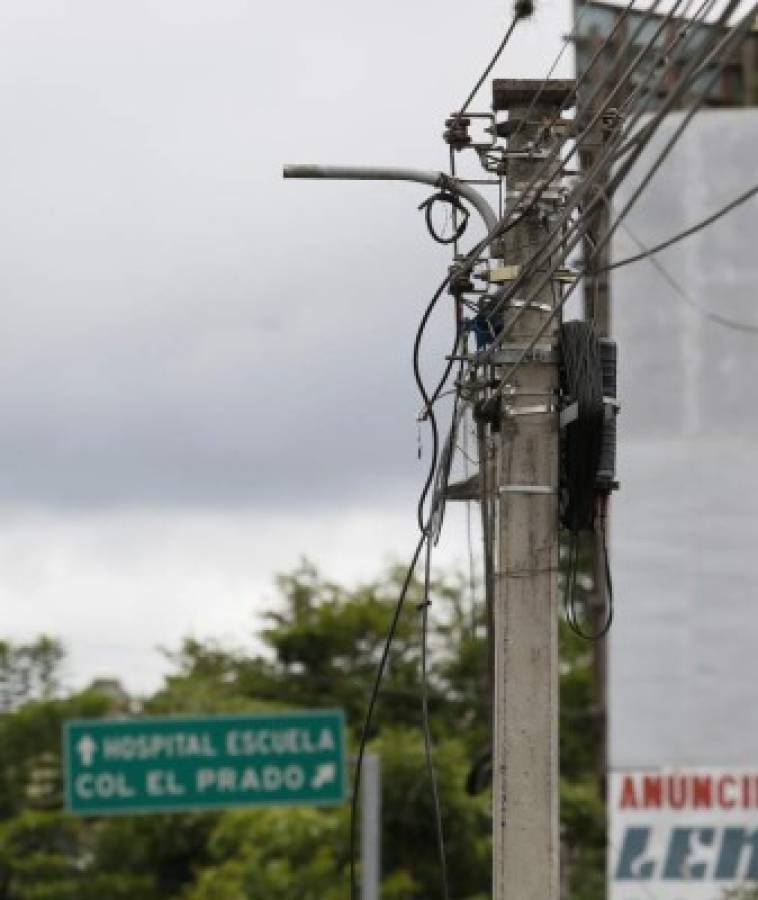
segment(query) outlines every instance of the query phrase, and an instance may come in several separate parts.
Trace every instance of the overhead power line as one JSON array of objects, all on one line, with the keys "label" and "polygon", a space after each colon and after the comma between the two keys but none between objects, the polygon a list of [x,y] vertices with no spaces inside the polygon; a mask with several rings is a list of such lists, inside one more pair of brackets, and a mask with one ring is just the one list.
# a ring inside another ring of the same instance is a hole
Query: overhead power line
[{"label": "overhead power line", "polygon": [[636,243],[642,248],[640,253],[621,259],[604,267],[598,271],[610,271],[640,261],[667,249],[672,246],[706,228],[746,202],[758,194],[758,184],[740,195],[711,215],[692,226],[660,243],[648,248],[643,245],[641,241],[633,236],[627,226],[625,229]]},{"label": "overhead power line", "polygon": [[[656,257],[656,248],[648,248],[630,228],[626,223],[621,226],[631,239],[641,250],[636,259],[644,259],[648,261],[668,284],[675,293],[686,305],[703,318],[725,328],[739,332],[758,336],[758,326],[753,324],[731,318],[705,308],[696,301],[662,263]],[[756,187],[753,192],[758,191]]]},{"label": "overhead power line", "polygon": [[[734,46],[744,35],[750,26],[758,4],[757,2],[751,9],[706,55],[706,61],[714,63],[713,68],[701,91],[693,100],[686,114],[673,134],[650,167],[632,196],[606,232],[596,243],[591,255],[593,258],[606,245],[647,186],[685,130],[720,75]],[[523,349],[518,358],[503,375],[500,392],[527,358],[549,326],[565,305],[579,283],[578,277],[546,320]],[[645,134],[610,183],[611,192],[626,176],[652,137],[655,128],[650,128]],[[652,121],[657,124],[688,86],[691,72],[686,67],[677,86],[671,90],[666,103],[662,104]],[[541,277],[527,299],[528,304],[549,281],[558,267],[558,262]],[[732,0],[721,14],[720,25],[731,17],[738,0]],[[573,250],[586,232],[578,231],[565,250],[564,256]],[[491,350],[479,355],[486,358],[491,357]],[[600,202],[602,195],[595,198],[594,203]],[[586,263],[582,272],[588,271]],[[693,62],[689,68],[694,68]]]}]

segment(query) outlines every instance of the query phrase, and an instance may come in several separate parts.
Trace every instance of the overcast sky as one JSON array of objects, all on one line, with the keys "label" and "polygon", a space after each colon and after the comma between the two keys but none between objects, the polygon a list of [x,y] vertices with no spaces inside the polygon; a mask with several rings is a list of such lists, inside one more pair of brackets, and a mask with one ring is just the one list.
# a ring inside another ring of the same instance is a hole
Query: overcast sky
[{"label": "overcast sky", "polygon": [[[156,645],[175,646],[185,633],[248,644],[256,613],[273,599],[272,577],[308,554],[331,577],[350,581],[377,575],[386,559],[407,557],[415,540],[415,498],[429,455],[417,460],[417,399],[410,371],[411,344],[419,316],[450,258],[428,239],[417,206],[429,192],[420,186],[282,181],[283,162],[382,164],[437,168],[447,164],[442,121],[462,101],[501,37],[511,6],[496,0],[392,0],[379,4],[355,0],[262,4],[253,0],[5,0],[0,11],[0,105],[5,130],[0,149],[0,279],[4,314],[0,337],[0,600],[4,635],[23,640],[44,631],[62,637],[70,649],[69,683],[79,685],[98,675],[116,675],[137,691],[155,687],[164,666]],[[541,0],[536,17],[520,27],[494,75],[543,77],[569,29],[568,0]],[[466,563],[465,516],[454,510],[438,557],[442,565]],[[432,377],[449,345],[449,318],[443,306],[423,358]],[[569,51],[554,74],[569,76],[574,61]],[[475,107],[487,109],[490,97],[484,91]]]},{"label": "overcast sky", "polygon": [[[417,206],[428,192],[421,187],[283,182],[283,162],[384,163],[436,168],[444,165],[443,120],[461,102],[499,40],[511,8],[500,2],[370,2],[343,0],[263,5],[255,0],[5,0],[0,13],[0,105],[5,130],[0,149],[0,279],[4,314],[0,337],[0,594],[4,635],[23,640],[43,631],[64,637],[71,653],[68,676],[72,685],[113,673],[137,690],[155,685],[163,664],[154,646],[175,644],[187,632],[245,643],[254,625],[254,613],[273,598],[272,577],[307,553],[334,578],[371,578],[390,557],[405,557],[413,545],[415,494],[427,459],[416,460],[416,398],[408,363],[415,324],[449,259],[427,238]],[[568,2],[544,0],[535,19],[523,26],[495,74],[543,76],[568,28]],[[456,516],[441,561],[466,559],[463,516]],[[430,374],[449,338],[445,316],[433,328],[427,357]],[[568,52],[557,74],[568,74],[572,61]]]}]

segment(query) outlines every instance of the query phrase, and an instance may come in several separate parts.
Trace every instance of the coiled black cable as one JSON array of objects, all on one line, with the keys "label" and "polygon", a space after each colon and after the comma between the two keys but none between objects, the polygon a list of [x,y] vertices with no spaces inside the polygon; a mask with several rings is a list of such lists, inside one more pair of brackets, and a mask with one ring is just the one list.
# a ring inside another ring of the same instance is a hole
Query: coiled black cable
[{"label": "coiled black cable", "polygon": [[[425,220],[428,232],[434,241],[443,245],[453,244],[462,237],[466,230],[470,215],[469,211],[462,203],[456,195],[446,190],[442,190],[432,195],[419,205],[418,209],[425,211]],[[461,213],[462,217],[449,237],[444,237],[435,230],[432,218],[432,210],[435,203],[446,203],[455,210]]]},{"label": "coiled black cable", "polygon": [[604,531],[603,539],[608,597],[606,618],[600,629],[590,634],[580,626],[576,604],[580,533],[594,530],[598,504],[597,477],[601,455],[605,415],[603,393],[602,359],[599,340],[592,324],[584,321],[566,322],[561,328],[562,365],[561,370],[561,389],[569,407],[576,405],[575,416],[566,426],[562,442],[561,521],[569,533],[564,600],[566,621],[573,632],[586,640],[596,640],[608,633],[613,617],[612,587]]}]

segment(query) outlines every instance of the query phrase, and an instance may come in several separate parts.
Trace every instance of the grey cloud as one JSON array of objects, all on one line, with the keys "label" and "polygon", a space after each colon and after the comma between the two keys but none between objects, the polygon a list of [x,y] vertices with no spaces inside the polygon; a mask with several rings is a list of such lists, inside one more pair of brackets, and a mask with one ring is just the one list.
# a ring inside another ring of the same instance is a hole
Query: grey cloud
[{"label": "grey cloud", "polygon": [[[349,3],[267,5],[241,0],[114,3],[10,0],[3,8],[4,29],[0,41],[0,94],[5,136],[0,148],[0,286],[4,313],[0,336],[0,502],[57,506],[332,503],[399,490],[413,494],[422,470],[415,456],[417,399],[410,372],[410,348],[418,316],[450,258],[429,242],[415,208],[425,191],[407,186],[296,184],[281,181],[281,164],[288,161],[374,162],[435,167],[445,163],[440,124],[482,64],[482,52],[504,12],[470,25],[472,36],[452,67],[440,41],[459,33],[459,4]],[[449,311],[444,309],[430,334],[430,376],[449,347]],[[539,34],[560,34],[561,22],[548,2]],[[542,71],[548,59],[527,62]]]}]

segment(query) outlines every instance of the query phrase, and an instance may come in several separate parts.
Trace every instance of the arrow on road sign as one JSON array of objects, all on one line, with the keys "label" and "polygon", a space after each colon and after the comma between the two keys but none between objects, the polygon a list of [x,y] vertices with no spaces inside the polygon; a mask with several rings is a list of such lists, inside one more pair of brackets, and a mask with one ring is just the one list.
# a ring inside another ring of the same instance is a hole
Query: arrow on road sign
[{"label": "arrow on road sign", "polygon": [[76,746],[77,751],[84,766],[90,766],[94,759],[97,749],[97,744],[89,734],[84,734]]}]

